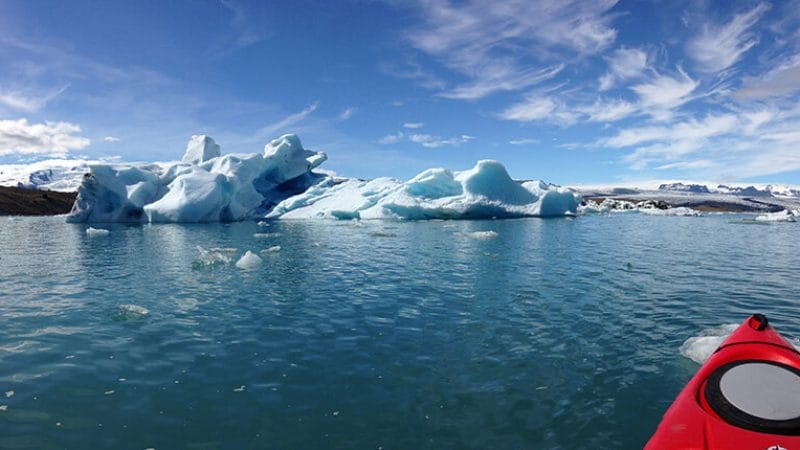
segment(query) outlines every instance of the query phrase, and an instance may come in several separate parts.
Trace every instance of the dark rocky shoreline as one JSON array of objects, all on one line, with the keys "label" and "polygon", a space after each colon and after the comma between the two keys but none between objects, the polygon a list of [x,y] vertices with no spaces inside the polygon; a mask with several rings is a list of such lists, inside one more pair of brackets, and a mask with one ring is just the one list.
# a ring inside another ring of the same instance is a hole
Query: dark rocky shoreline
[{"label": "dark rocky shoreline", "polygon": [[0,215],[49,215],[66,214],[70,211],[75,200],[77,192],[64,192],[48,191],[42,190],[0,186]]}]

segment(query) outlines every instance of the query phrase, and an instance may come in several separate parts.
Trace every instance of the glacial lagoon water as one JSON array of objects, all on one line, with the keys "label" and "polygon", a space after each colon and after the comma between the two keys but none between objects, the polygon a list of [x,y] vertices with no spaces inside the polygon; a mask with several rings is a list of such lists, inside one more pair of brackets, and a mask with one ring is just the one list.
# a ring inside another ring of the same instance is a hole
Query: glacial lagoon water
[{"label": "glacial lagoon water", "polygon": [[[747,216],[661,217],[626,214],[555,219],[401,222],[297,221],[200,225],[101,225],[110,233],[87,235],[86,225],[64,224],[64,218],[0,218],[0,448],[236,449],[241,448],[305,449],[518,448],[641,448],[680,389],[699,366],[679,352],[682,342],[709,327],[740,322],[751,312],[764,312],[787,338],[800,337],[800,223],[754,224]],[[233,264],[248,249],[260,255],[263,264],[245,271]]]}]

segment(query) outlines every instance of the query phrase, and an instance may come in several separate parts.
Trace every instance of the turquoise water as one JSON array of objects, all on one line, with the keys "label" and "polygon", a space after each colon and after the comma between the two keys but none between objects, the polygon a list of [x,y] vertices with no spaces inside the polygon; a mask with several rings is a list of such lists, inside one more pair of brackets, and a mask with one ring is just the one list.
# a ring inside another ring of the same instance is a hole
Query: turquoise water
[{"label": "turquoise water", "polygon": [[[63,218],[0,218],[0,448],[226,448],[344,448],[367,449],[454,448],[642,448],[669,404],[698,366],[678,352],[682,343],[705,328],[743,320],[750,312],[761,311],[786,337],[800,337],[799,224],[754,225],[740,216],[654,217],[630,214],[580,217],[576,219],[431,222],[274,222],[265,229],[254,224],[110,226],[108,236],[87,236],[84,225],[65,224]],[[246,250],[258,251],[279,244],[281,251],[262,255],[263,265],[244,271],[231,264],[199,265],[199,247],[236,248],[234,260]],[[492,230],[496,237],[474,233]]]}]

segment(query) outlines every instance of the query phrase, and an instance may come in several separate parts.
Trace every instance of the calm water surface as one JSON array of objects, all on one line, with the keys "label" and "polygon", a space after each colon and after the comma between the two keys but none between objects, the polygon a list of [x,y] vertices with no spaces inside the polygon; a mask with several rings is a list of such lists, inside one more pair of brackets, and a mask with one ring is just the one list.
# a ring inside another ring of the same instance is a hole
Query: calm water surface
[{"label": "calm water surface", "polygon": [[[800,224],[754,225],[738,216],[653,217],[628,214],[547,220],[392,222],[275,222],[264,228],[254,224],[109,226],[109,236],[87,236],[84,225],[65,224],[63,218],[0,218],[0,448],[106,448],[137,449],[340,448],[369,449],[456,448],[642,448],[673,398],[699,366],[679,354],[680,344],[706,327],[742,321],[750,312],[764,312],[786,337],[800,336]],[[264,255],[261,267],[242,271],[232,264],[201,265],[199,248],[235,248],[234,261],[246,250],[258,251],[277,245],[281,251]],[[120,305],[136,305],[150,311],[143,315]],[[496,231],[492,239],[475,232]]]}]

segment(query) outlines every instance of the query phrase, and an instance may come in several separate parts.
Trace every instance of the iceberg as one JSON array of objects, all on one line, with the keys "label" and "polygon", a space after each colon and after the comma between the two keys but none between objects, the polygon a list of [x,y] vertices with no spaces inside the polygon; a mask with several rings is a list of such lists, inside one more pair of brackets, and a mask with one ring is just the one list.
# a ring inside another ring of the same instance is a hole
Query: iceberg
[{"label": "iceberg", "polygon": [[192,135],[180,162],[169,165],[157,164],[127,165],[92,165],[81,183],[76,201],[68,218],[72,222],[217,222],[270,219],[399,219],[403,220],[500,218],[534,216],[544,217],[574,215],[582,198],[571,190],[539,181],[518,182],[512,179],[502,164],[492,160],[481,160],[472,169],[456,172],[441,168],[427,169],[406,182],[393,178],[366,180],[343,178],[313,170],[328,158],[324,153],[305,150],[296,135],[288,134],[268,143],[261,154],[221,154],[220,147],[212,138],[204,135]]},{"label": "iceberg", "polygon": [[353,179],[339,180],[329,177],[302,193],[288,198],[276,205],[267,218],[296,219],[327,218],[332,219],[403,219],[407,220],[504,218],[532,216],[546,217],[571,215],[576,213],[581,198],[570,190],[538,181],[520,183],[511,179],[503,165],[497,161],[481,160],[470,170],[455,172],[440,168],[426,170],[406,182],[391,178],[383,178],[367,181]]},{"label": "iceberg", "polygon": [[311,171],[327,158],[324,153],[305,150],[296,135],[285,135],[267,144],[262,154],[228,154],[221,157],[219,147],[210,137],[200,135],[191,137],[181,162],[165,167],[158,165],[92,165],[79,188],[75,204],[68,218],[69,222],[215,222],[238,221],[261,216],[279,202],[291,195],[302,192],[324,176]]}]

